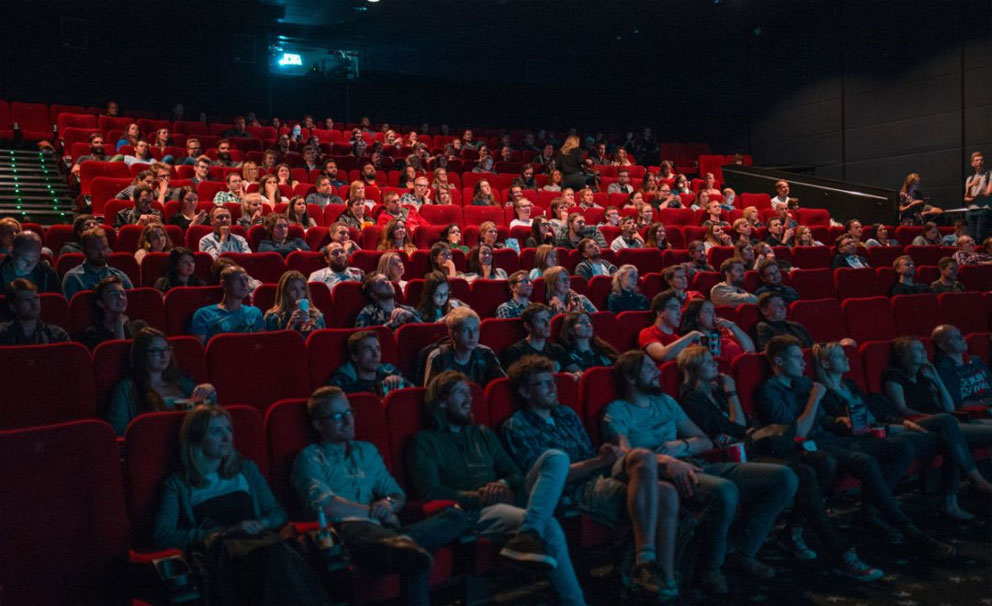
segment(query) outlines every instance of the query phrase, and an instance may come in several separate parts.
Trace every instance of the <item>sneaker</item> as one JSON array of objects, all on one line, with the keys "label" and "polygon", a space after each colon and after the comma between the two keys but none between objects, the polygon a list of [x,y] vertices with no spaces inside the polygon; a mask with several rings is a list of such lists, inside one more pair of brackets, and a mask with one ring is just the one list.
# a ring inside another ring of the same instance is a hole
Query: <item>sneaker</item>
[{"label": "sneaker", "polygon": [[793,526],[789,531],[786,540],[786,548],[796,559],[809,561],[818,558],[817,553],[810,548],[804,541],[802,526]]},{"label": "sneaker", "polygon": [[756,558],[744,556],[738,553],[732,553],[726,557],[725,565],[731,570],[744,573],[751,578],[757,580],[769,580],[775,577],[775,569],[758,561]]},{"label": "sneaker", "polygon": [[706,593],[712,595],[727,595],[729,591],[726,580],[722,573],[719,569],[707,569],[698,574],[697,585]]},{"label": "sneaker", "polygon": [[507,541],[499,552],[500,556],[517,562],[547,569],[553,569],[557,567],[557,561],[546,552],[543,542],[536,533],[529,531],[522,531],[515,534]]},{"label": "sneaker", "polygon": [[908,525],[906,529],[906,535],[910,542],[913,548],[926,558],[937,561],[949,560],[957,555],[957,547],[952,544],[940,541],[924,533],[914,525]]},{"label": "sneaker", "polygon": [[876,581],[884,576],[884,571],[870,566],[861,561],[853,547],[844,553],[840,562],[834,567],[834,571],[842,575],[852,579],[864,582]]}]

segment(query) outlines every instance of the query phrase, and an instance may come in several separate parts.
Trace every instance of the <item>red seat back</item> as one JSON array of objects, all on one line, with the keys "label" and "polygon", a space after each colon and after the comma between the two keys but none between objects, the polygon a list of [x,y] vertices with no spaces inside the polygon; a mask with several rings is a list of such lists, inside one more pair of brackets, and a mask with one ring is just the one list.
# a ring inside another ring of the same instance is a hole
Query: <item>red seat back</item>
[{"label": "red seat back", "polygon": [[859,344],[872,340],[888,340],[896,337],[896,329],[892,315],[892,307],[887,297],[869,297],[844,300],[841,305],[847,327],[847,335],[856,340]]},{"label": "red seat back", "polygon": [[278,331],[244,334],[218,334],[211,339],[206,348],[208,374],[217,390],[218,400],[221,404],[250,404],[263,413],[276,400],[286,397],[307,397],[310,392],[310,376],[305,344],[301,335],[293,331]]},{"label": "red seat back", "polygon": [[479,342],[491,348],[499,356],[504,350],[518,341],[526,337],[526,333],[521,318],[485,318],[480,325]]},{"label": "red seat back", "polygon": [[840,299],[873,297],[886,295],[879,286],[874,268],[838,268],[834,272],[837,294]]},{"label": "red seat back", "polygon": [[938,295],[941,323],[946,323],[954,325],[964,334],[975,332],[989,331],[990,314],[983,299],[982,293],[971,292],[963,293],[942,293]]},{"label": "red seat back", "polygon": [[933,329],[940,323],[940,316],[937,296],[933,294],[920,294],[918,295],[897,295],[891,298],[891,303],[896,329],[896,335],[902,335],[928,337]]},{"label": "red seat back", "polygon": [[791,254],[794,266],[803,269],[809,269],[830,268],[832,259],[829,247],[824,246],[799,246],[791,249]]},{"label": "red seat back", "polygon": [[164,303],[167,331],[169,335],[185,335],[190,321],[194,313],[201,307],[218,304],[223,299],[223,289],[219,286],[203,286],[199,287],[180,287],[174,288],[167,292],[164,298]]},{"label": "red seat back", "polygon": [[584,372],[579,383],[579,398],[582,404],[582,417],[587,430],[594,444],[602,443],[601,423],[604,410],[607,404],[618,398],[613,370],[611,367],[593,367]]},{"label": "red seat back", "polygon": [[814,342],[838,341],[848,336],[842,310],[839,301],[834,298],[822,298],[824,299],[801,300],[791,303],[789,307],[789,319],[804,325]]},{"label": "red seat back", "polygon": [[[144,320],[152,327],[166,332],[167,325],[162,294],[154,288],[140,287],[125,291],[128,299],[127,315],[132,319]],[[81,291],[70,301],[70,311],[73,334],[79,334],[93,323],[92,307],[93,291]]]},{"label": "red seat back", "polygon": [[96,411],[92,362],[90,353],[83,345],[73,342],[45,345],[0,347],[0,366],[6,379],[0,394],[0,430],[48,424],[95,417]]},{"label": "red seat back", "polygon": [[0,495],[0,534],[3,538],[3,548],[0,552],[0,581],[5,605],[59,606],[67,604],[118,604],[127,587],[126,558],[131,529],[126,513],[118,450],[113,430],[103,421],[86,420],[37,428],[0,432]]},{"label": "red seat back", "polygon": [[396,343],[392,331],[382,326],[367,328],[339,328],[318,330],[308,336],[306,343],[310,375],[310,385],[313,390],[327,383],[340,366],[349,360],[347,349],[347,340],[353,333],[370,330],[378,334],[381,351],[381,359],[383,363],[398,364]]},{"label": "red seat back", "polygon": [[790,282],[792,287],[796,289],[802,299],[834,298],[836,296],[833,272],[828,268],[819,268],[817,269],[798,269],[790,273]]}]

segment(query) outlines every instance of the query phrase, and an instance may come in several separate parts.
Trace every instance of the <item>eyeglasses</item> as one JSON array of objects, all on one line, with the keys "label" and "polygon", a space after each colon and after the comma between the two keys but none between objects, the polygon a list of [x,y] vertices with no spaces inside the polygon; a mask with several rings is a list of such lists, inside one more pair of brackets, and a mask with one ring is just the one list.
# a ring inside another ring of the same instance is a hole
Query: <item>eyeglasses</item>
[{"label": "eyeglasses", "polygon": [[350,408],[346,410],[326,415],[315,418],[319,421],[330,420],[336,422],[340,422],[345,419],[353,417],[353,412]]}]

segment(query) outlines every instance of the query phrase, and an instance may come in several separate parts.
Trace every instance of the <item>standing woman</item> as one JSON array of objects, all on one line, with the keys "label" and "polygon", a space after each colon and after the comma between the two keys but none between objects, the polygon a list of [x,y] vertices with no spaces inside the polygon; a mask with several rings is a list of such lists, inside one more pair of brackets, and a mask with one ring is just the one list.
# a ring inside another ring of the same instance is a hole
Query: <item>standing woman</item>
[{"label": "standing woman", "polygon": [[264,315],[265,330],[294,330],[305,335],[315,330],[325,328],[325,322],[321,312],[312,305],[312,295],[306,277],[299,271],[291,270],[283,273],[277,286],[274,304]]},{"label": "standing woman", "polygon": [[592,184],[595,180],[590,180],[582,169],[583,161],[580,140],[577,135],[570,135],[566,139],[559,151],[556,161],[556,167],[562,172],[562,187],[569,187],[575,190],[583,189],[587,184]]},{"label": "standing woman", "polygon": [[277,501],[255,463],[239,455],[234,446],[233,426],[230,414],[218,406],[198,405],[185,415],[179,434],[180,471],[165,480],[152,542],[158,549],[173,548],[198,555],[205,571],[210,603],[228,606],[247,604],[323,606],[328,602],[321,585],[303,557],[283,542],[275,532],[287,523],[287,515]]},{"label": "standing woman", "polygon": [[932,206],[924,199],[918,190],[921,179],[918,173],[909,173],[899,191],[899,225],[923,225],[925,221],[932,221],[934,217],[943,213],[941,208]]},{"label": "standing woman", "polygon": [[216,402],[216,390],[209,382],[197,386],[177,368],[172,349],[164,333],[152,327],[146,327],[137,332],[131,346],[128,375],[116,384],[110,398],[107,419],[118,436],[123,436],[127,426],[132,419],[142,413],[173,410],[188,403]]}]

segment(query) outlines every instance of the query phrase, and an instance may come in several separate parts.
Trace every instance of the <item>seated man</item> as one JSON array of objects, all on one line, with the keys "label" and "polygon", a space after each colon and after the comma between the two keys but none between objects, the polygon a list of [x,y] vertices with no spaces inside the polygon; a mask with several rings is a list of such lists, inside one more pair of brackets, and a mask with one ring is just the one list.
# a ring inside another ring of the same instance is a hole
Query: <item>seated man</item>
[{"label": "seated man", "polygon": [[[773,207],[777,216],[782,222],[784,228],[788,230],[793,230],[798,227],[798,223],[790,213],[790,204],[796,199],[790,198],[789,202],[783,203],[776,203]],[[789,240],[789,238],[783,238],[783,240]]]},{"label": "seated man", "polygon": [[793,229],[786,229],[782,220],[777,216],[769,219],[767,229],[768,233],[765,242],[772,246],[788,246],[792,238],[794,231]]},{"label": "seated man", "polygon": [[105,152],[103,135],[99,133],[93,133],[89,135],[90,153],[77,157],[71,169],[71,173],[76,179],[74,180],[78,183],[80,172],[80,165],[85,162],[90,161],[98,161],[103,162],[108,161],[108,157]]},{"label": "seated man", "polygon": [[529,469],[547,452],[559,449],[567,454],[571,463],[564,494],[576,506],[613,526],[626,517],[633,523],[635,562],[632,570],[623,571],[625,587],[640,593],[656,593],[661,602],[673,600],[679,595],[675,576],[675,541],[678,522],[678,493],[672,484],[658,480],[657,462],[652,452],[645,449],[633,449],[624,454],[616,445],[606,443],[595,449],[577,413],[571,407],[559,405],[553,366],[545,359],[528,355],[508,368],[513,393],[524,406],[503,424],[502,432],[509,453],[521,467]]},{"label": "seated man", "polygon": [[931,334],[931,338],[937,350],[934,360],[934,366],[953,400],[955,408],[967,406],[992,406],[992,373],[978,355],[965,356],[968,352],[968,345],[958,328],[948,324],[943,324],[934,328]]},{"label": "seated man", "polygon": [[232,220],[231,211],[222,205],[211,208],[209,217],[213,231],[200,239],[199,244],[199,251],[209,253],[215,259],[223,252],[248,253],[252,252],[246,239],[232,232],[231,228]]},{"label": "seated man", "polygon": [[958,250],[954,254],[954,259],[958,262],[959,266],[988,264],[992,263],[992,256],[984,252],[976,251],[975,239],[968,235],[958,238],[955,244]]},{"label": "seated man", "polygon": [[893,268],[898,278],[897,283],[893,285],[888,296],[933,293],[933,290],[927,285],[914,282],[916,266],[910,255],[902,255],[895,259],[893,263]]},{"label": "seated man", "polygon": [[782,283],[782,275],[781,270],[776,260],[772,259],[764,259],[758,266],[758,274],[762,282],[762,286],[758,287],[754,294],[759,297],[766,292],[773,292],[781,296],[783,302],[787,305],[800,298],[798,292],[793,288]]},{"label": "seated man", "polygon": [[335,160],[331,159],[326,159],[323,163],[322,175],[329,177],[331,186],[336,188],[346,184],[346,182],[340,179],[338,173],[338,168]]},{"label": "seated man", "polygon": [[504,350],[500,357],[503,368],[509,368],[513,363],[528,355],[540,356],[549,360],[553,364],[554,372],[558,372],[568,365],[567,355],[563,347],[551,341],[551,313],[548,307],[540,303],[531,303],[520,316],[527,336]]},{"label": "seated man", "polygon": [[638,346],[658,364],[670,360],[674,360],[681,351],[688,346],[698,344],[704,336],[701,331],[691,331],[684,335],[679,336],[679,328],[681,320],[682,307],[676,291],[669,289],[655,295],[651,302],[651,310],[655,317],[652,325],[641,330],[638,337]]},{"label": "seated man", "polygon": [[942,257],[939,261],[938,265],[940,274],[937,280],[933,281],[930,285],[931,290],[937,294],[948,292],[965,292],[966,288],[962,283],[957,280],[959,266],[953,257]]},{"label": "seated man", "polygon": [[450,507],[419,522],[403,526],[397,515],[405,502],[405,493],[388,471],[374,444],[355,440],[355,418],[346,394],[338,387],[319,387],[308,399],[307,408],[311,423],[319,437],[319,441],[304,448],[294,462],[292,480],[299,499],[314,517],[331,522],[356,564],[376,571],[400,573],[403,604],[430,606],[429,575],[433,560],[430,552],[454,540],[463,533],[468,524],[465,514],[459,509]]},{"label": "seated man", "polygon": [[603,235],[596,228],[587,229],[584,215],[578,212],[574,212],[568,215],[567,222],[560,231],[558,237],[557,246],[569,249],[578,249],[581,241],[587,237],[593,238],[600,248],[606,248],[607,244]]},{"label": "seated man", "polygon": [[39,292],[61,293],[62,289],[57,274],[48,261],[41,258],[42,252],[42,238],[33,231],[25,230],[16,235],[11,246],[11,252],[0,261],[0,284],[6,285],[17,279],[24,279],[33,283]]},{"label": "seated man", "polygon": [[82,234],[88,230],[100,227],[100,221],[89,214],[78,214],[73,222],[73,232],[74,240],[70,240],[65,242],[58,253],[60,255],[71,253],[82,253]]},{"label": "seated man", "polygon": [[123,271],[108,265],[108,259],[111,252],[107,241],[106,232],[100,227],[83,232],[81,242],[85,259],[83,263],[69,270],[64,274],[62,282],[62,289],[67,301],[71,301],[72,297],[79,291],[91,290],[103,279],[111,275],[119,277],[125,289],[133,288],[131,281]]},{"label": "seated man", "polygon": [[6,303],[12,317],[10,322],[0,323],[0,345],[6,346],[19,345],[38,345],[70,341],[68,333],[59,326],[46,324],[40,320],[41,304],[37,286],[33,282],[23,278],[19,278],[9,282],[5,291]]},{"label": "seated man", "polygon": [[423,321],[414,308],[396,303],[394,285],[382,274],[375,271],[366,276],[363,285],[363,291],[368,303],[359,313],[356,319],[355,327],[365,327],[383,325],[393,330],[406,323],[419,323]]},{"label": "seated man", "polygon": [[831,269],[846,268],[865,268],[870,267],[867,259],[857,254],[858,242],[848,235],[843,235],[838,239],[837,250],[838,252],[833,259]]},{"label": "seated man", "polygon": [[345,252],[349,258],[355,252],[361,249],[360,245],[355,241],[350,238],[350,228],[346,223],[340,222],[334,222],[329,228],[329,236],[331,241],[340,243],[345,248]]},{"label": "seated man", "polygon": [[161,212],[151,207],[152,202],[155,201],[155,195],[151,187],[140,185],[132,192],[133,207],[120,210],[116,213],[114,227],[119,228],[125,225],[139,225],[144,226],[151,222],[157,222],[161,223],[163,220]]},{"label": "seated man", "polygon": [[[754,340],[756,349],[761,352],[766,348],[769,341],[775,336],[788,335],[798,339],[802,347],[807,348],[813,346],[813,341],[805,327],[797,322],[786,320],[787,308],[781,294],[769,290],[760,295],[757,303],[761,319],[754,327]],[[774,264],[773,260],[767,262]]]},{"label": "seated man", "polygon": [[412,192],[407,192],[401,196],[400,201],[401,205],[411,205],[418,209],[422,206],[431,203],[428,196],[429,190],[429,180],[424,176],[418,176],[414,182],[414,188]]},{"label": "seated man", "polygon": [[617,270],[616,266],[601,257],[601,248],[596,242],[594,238],[586,237],[579,242],[578,248],[581,252],[583,259],[575,268],[574,274],[582,277],[588,281],[594,276],[599,275],[613,275]]},{"label": "seated man", "polygon": [[585,601],[572,566],[564,534],[553,514],[569,472],[569,457],[559,450],[545,451],[524,475],[502,447],[496,434],[486,426],[473,423],[470,379],[461,373],[449,370],[438,374],[428,386],[423,403],[429,427],[417,433],[407,444],[408,478],[418,496],[424,499],[453,499],[476,520],[473,530],[483,535],[512,535],[499,553],[503,557],[550,570],[549,577],[561,605],[584,605]]},{"label": "seated man", "polygon": [[330,385],[341,388],[345,393],[368,392],[384,397],[389,391],[413,386],[394,365],[382,362],[381,346],[376,331],[359,331],[350,335],[347,340],[347,346],[349,361],[340,366],[329,381]]},{"label": "seated man", "polygon": [[729,258],[722,262],[720,268],[724,281],[713,286],[710,292],[710,299],[714,305],[738,305],[742,303],[757,303],[757,296],[748,292],[743,288],[745,271],[742,260],[738,258]]},{"label": "seated man", "polygon": [[[216,144],[217,154],[216,153],[217,159],[211,163],[213,166],[230,167],[239,167],[241,163],[233,160],[231,149],[231,143],[226,139],[219,139]],[[241,180],[240,175],[238,175],[239,186]],[[224,202],[230,201],[232,200],[224,200]],[[230,184],[230,179],[228,179],[228,183]],[[217,202],[215,197],[215,203]]]},{"label": "seated man", "polygon": [[479,316],[469,307],[457,307],[448,312],[444,319],[449,332],[450,343],[443,343],[431,351],[427,356],[425,370],[425,387],[437,375],[446,370],[456,370],[468,377],[468,379],[484,387],[492,380],[505,376],[504,370],[492,349],[479,343]]},{"label": "seated man", "polygon": [[122,158],[125,164],[129,167],[134,164],[142,163],[145,164],[151,164],[156,161],[151,154],[148,142],[144,140],[139,140],[134,146],[133,155],[124,155]]},{"label": "seated man", "polygon": [[214,195],[213,202],[216,205],[222,205],[226,203],[235,203],[240,204],[244,195],[242,178],[240,174],[236,172],[227,173],[225,180],[228,188],[228,191],[220,190]]},{"label": "seated man", "polygon": [[339,242],[333,241],[325,247],[325,259],[328,263],[328,267],[312,272],[308,278],[308,282],[322,282],[328,285],[329,290],[333,291],[334,286],[340,282],[347,281],[362,282],[365,277],[363,270],[349,266],[349,262],[345,247]]},{"label": "seated man", "polygon": [[[761,463],[705,463],[693,460],[693,456],[712,449],[712,443],[673,399],[663,393],[658,381],[660,374],[654,362],[642,351],[630,351],[620,356],[614,367],[617,389],[621,397],[607,405],[602,422],[604,437],[627,452],[635,448],[645,448],[655,452],[661,477],[670,479],[678,490],[684,506],[703,507],[700,529],[705,529],[701,544],[699,582],[708,593],[725,594],[729,592],[720,569],[725,564],[756,579],[767,580],[775,576],[775,569],[755,559],[756,555],[772,528],[779,513],[790,504],[799,484],[796,475],[785,466]],[[728,555],[728,533],[737,513],[739,500],[741,509],[736,551]]]},{"label": "seated man", "polygon": [[[837,473],[849,474],[861,480],[864,520],[868,525],[883,529],[895,539],[886,522],[894,525],[898,530],[921,555],[941,560],[953,558],[957,550],[953,545],[941,542],[927,535],[915,525],[903,511],[886,483],[884,474],[877,459],[867,453],[847,448],[842,439],[830,431],[840,422],[827,415],[819,405],[827,390],[823,384],[813,382],[804,375],[805,363],[800,342],[792,336],[777,336],[770,340],[764,353],[773,373],[760,387],[755,397],[757,417],[762,424],[794,424],[796,438],[815,440],[816,449],[825,451],[837,460]],[[878,518],[878,513],[885,517],[885,522]]]},{"label": "seated man", "polygon": [[205,345],[213,335],[223,333],[241,333],[258,332],[264,330],[263,313],[256,307],[242,303],[250,293],[248,276],[244,269],[236,265],[230,265],[220,273],[220,284],[223,289],[223,298],[219,304],[202,307],[193,314],[187,332],[196,337]]},{"label": "seated man", "polygon": [[629,215],[619,219],[619,224],[622,230],[620,234],[611,242],[610,247],[614,252],[627,248],[641,248],[645,246],[644,238],[640,234],[637,229],[637,221],[635,217]]},{"label": "seated man", "polygon": [[629,194],[633,193],[634,189],[630,182],[629,170],[622,167],[618,169],[618,180],[607,187],[607,193],[612,194],[616,193]]},{"label": "seated man", "polygon": [[496,318],[511,318],[520,317],[524,310],[528,307],[533,289],[533,283],[526,270],[518,270],[509,276],[509,287],[511,294],[511,299],[499,305],[496,311]]},{"label": "seated man", "polygon": [[307,204],[314,204],[323,208],[330,204],[344,205],[343,199],[334,193],[334,186],[330,177],[323,175],[316,178],[315,191],[307,195],[305,200]]}]

